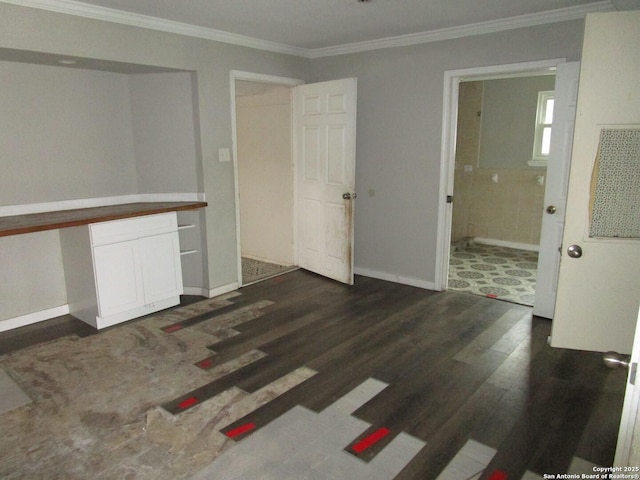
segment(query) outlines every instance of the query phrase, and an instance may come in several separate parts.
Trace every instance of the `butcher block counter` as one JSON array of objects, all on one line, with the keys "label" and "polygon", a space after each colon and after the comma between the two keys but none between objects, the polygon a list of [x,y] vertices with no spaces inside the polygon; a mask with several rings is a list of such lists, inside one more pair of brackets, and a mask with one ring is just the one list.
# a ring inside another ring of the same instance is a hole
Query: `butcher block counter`
[{"label": "butcher block counter", "polygon": [[0,237],[49,230],[85,225],[92,223],[109,221],[168,212],[199,209],[207,206],[207,202],[142,202],[69,210],[64,210],[0,217]]},{"label": "butcher block counter", "polygon": [[38,232],[48,230],[59,230],[62,264],[64,271],[69,313],[98,329],[107,327],[180,304],[180,295],[184,292],[182,277],[181,256],[196,250],[180,252],[179,230],[192,227],[193,225],[177,226],[177,212],[207,207],[205,202],[187,202],[144,202],[25,214],[0,217],[0,237]]}]

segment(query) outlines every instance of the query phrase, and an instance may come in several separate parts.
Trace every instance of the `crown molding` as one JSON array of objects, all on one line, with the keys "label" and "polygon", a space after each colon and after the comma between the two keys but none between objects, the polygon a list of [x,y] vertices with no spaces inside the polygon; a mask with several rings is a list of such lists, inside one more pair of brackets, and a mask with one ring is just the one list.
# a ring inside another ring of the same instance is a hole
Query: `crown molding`
[{"label": "crown molding", "polygon": [[303,57],[308,57],[307,49],[296,47],[214,29],[187,24],[164,19],[87,4],[72,0],[0,0],[0,3],[5,3],[45,10],[87,18],[149,29],[215,41],[240,46]]},{"label": "crown molding", "polygon": [[581,19],[589,13],[616,11],[610,0],[605,0],[575,7],[569,7],[497,20],[448,28],[361,42],[308,50],[308,58],[317,58],[369,51],[387,48],[408,46],[498,32],[508,30]]},{"label": "crown molding", "polygon": [[564,8],[492,21],[367,41],[322,48],[311,49],[292,46],[209,28],[197,26],[109,8],[86,4],[72,0],[0,0],[0,2],[45,10],[115,23],[205,39],[246,47],[302,57],[310,59],[356,53],[387,48],[407,46],[466,37],[546,24],[582,19],[589,13],[605,12],[616,10],[611,0],[603,0],[580,6]]}]

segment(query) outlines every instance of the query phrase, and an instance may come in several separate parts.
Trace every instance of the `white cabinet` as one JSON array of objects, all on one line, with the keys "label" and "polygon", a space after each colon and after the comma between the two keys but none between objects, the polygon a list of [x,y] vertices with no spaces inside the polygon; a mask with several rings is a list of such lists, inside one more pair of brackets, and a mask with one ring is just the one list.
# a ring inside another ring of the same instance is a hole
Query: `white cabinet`
[{"label": "white cabinet", "polygon": [[141,307],[145,304],[145,300],[139,244],[137,240],[132,240],[117,243],[93,247],[93,264],[96,287],[98,313],[99,317],[107,317]]},{"label": "white cabinet", "polygon": [[64,229],[60,232],[70,314],[98,328],[102,328],[179,304],[179,296],[183,291],[180,251],[176,212],[158,214],[98,223]]}]

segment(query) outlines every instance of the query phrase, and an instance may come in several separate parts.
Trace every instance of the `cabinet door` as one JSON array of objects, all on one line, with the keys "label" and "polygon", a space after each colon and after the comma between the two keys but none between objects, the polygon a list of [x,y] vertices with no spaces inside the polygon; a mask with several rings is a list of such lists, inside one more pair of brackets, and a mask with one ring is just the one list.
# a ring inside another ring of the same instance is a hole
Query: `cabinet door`
[{"label": "cabinet door", "polygon": [[147,304],[177,296],[183,293],[182,275],[178,232],[163,234],[139,239],[140,254],[142,265],[142,270],[145,298]]},{"label": "cabinet door", "polygon": [[145,305],[142,271],[138,244],[135,240],[93,247],[94,264],[99,316],[105,317]]}]

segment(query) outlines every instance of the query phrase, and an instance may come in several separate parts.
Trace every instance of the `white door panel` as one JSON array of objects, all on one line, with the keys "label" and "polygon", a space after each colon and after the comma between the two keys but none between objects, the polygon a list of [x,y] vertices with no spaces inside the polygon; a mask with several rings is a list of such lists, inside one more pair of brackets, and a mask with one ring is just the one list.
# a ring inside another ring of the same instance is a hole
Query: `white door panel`
[{"label": "white door panel", "polygon": [[640,408],[640,385],[638,385],[640,378],[637,371],[640,360],[640,312],[639,310],[636,324],[633,347],[629,364],[629,368],[622,412],[614,461],[614,466],[622,467],[638,465],[640,460],[640,452],[633,448],[633,433],[638,420],[638,415]]},{"label": "white door panel", "polygon": [[344,194],[353,194],[355,190],[355,129],[356,107],[356,82],[354,78],[304,85],[296,87],[296,106],[295,117],[297,149],[296,162],[297,174],[296,187],[298,203],[298,263],[300,267],[348,284],[353,284],[353,198],[343,198]]},{"label": "white door panel", "polygon": [[536,315],[547,318],[553,318],[555,305],[560,259],[560,251],[563,233],[568,181],[576,110],[580,62],[572,62],[558,65],[556,77],[554,115],[549,160],[547,169],[544,205],[546,209],[543,213],[540,242],[540,250],[537,271],[536,291],[533,312]]},{"label": "white door panel", "polygon": [[[595,161],[599,151],[601,130],[615,130],[622,126],[637,128],[640,123],[640,99],[638,85],[640,74],[640,59],[637,48],[640,43],[640,12],[620,12],[588,15],[585,30],[576,121],[557,296],[551,341],[551,346],[586,350],[630,353],[638,311],[640,292],[640,238],[603,238],[590,236],[590,217],[595,196],[592,187]],[[639,208],[625,214],[628,222],[636,222],[640,214]],[[582,254],[578,259],[567,255],[570,246],[580,247]],[[613,210],[615,216],[625,209],[626,199],[622,199],[619,208]]]}]

